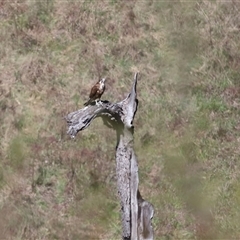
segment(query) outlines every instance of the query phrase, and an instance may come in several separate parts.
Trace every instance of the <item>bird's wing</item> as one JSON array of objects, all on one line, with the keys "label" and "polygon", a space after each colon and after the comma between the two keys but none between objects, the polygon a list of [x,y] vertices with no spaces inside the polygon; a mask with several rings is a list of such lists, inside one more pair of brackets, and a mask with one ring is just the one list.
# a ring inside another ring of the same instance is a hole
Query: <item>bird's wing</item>
[{"label": "bird's wing", "polygon": [[89,93],[89,98],[92,99],[97,93],[99,86],[98,88],[98,84],[95,84],[92,88],[90,94]]}]

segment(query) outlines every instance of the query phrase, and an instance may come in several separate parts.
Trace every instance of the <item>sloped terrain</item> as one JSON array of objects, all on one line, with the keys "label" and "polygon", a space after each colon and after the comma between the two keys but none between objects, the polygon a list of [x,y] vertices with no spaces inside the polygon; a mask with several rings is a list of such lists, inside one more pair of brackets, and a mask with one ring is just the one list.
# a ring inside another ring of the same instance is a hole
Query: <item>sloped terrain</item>
[{"label": "sloped terrain", "polygon": [[63,117],[68,113],[82,107],[88,96],[91,87],[99,77],[108,77],[107,88],[102,99],[118,101],[124,98],[129,91],[135,70],[142,74],[138,86],[139,107],[135,120],[135,151],[138,156],[141,194],[156,207],[153,224],[156,239],[236,239],[240,235],[239,214],[240,196],[239,185],[240,167],[239,158],[240,124],[239,120],[240,98],[240,5],[237,1],[221,2],[197,2],[128,1],[51,1],[24,0],[20,1],[1,1],[0,6],[0,192],[0,239],[121,239],[121,230],[115,173],[115,132],[103,125],[101,119],[96,119],[90,127],[77,135],[75,141],[66,136],[66,126]]}]

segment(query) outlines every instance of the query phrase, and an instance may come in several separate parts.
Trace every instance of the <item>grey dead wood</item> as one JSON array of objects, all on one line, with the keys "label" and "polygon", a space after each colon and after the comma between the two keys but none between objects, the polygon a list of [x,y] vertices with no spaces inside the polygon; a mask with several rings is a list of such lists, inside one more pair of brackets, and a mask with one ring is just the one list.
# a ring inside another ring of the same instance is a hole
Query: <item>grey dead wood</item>
[{"label": "grey dead wood", "polygon": [[78,132],[87,128],[94,119],[98,117],[102,118],[105,125],[115,129],[117,134],[116,161],[116,169],[118,193],[120,201],[121,207],[122,233],[122,239],[141,240],[153,240],[153,231],[151,223],[151,219],[153,218],[154,210],[152,204],[143,199],[138,189],[139,181],[137,159],[133,147],[133,135],[134,131],[133,122],[135,114],[137,110],[138,103],[136,90],[138,78],[138,73],[136,73],[134,77],[134,81],[130,92],[124,100],[116,103],[112,103],[108,101],[102,101],[94,102],[87,106],[74,112],[68,114],[65,118],[68,125],[68,129],[67,133],[74,139]]}]

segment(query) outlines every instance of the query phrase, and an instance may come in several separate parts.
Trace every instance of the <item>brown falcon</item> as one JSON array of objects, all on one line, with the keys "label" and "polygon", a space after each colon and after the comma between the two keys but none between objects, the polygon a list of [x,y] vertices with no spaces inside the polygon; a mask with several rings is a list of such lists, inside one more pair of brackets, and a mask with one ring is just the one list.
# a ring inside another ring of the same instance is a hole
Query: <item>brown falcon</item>
[{"label": "brown falcon", "polygon": [[89,104],[97,99],[100,99],[105,90],[105,80],[107,79],[103,78],[100,80],[93,86],[89,95],[89,100],[85,103],[84,104],[85,106],[89,105]]}]

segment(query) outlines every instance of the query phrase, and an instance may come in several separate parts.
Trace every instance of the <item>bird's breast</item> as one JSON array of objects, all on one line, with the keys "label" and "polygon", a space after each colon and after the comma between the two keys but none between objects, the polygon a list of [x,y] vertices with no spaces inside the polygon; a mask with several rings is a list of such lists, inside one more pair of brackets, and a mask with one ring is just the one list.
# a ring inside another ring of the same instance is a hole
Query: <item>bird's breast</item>
[{"label": "bird's breast", "polygon": [[102,90],[104,89],[104,83],[100,83],[100,85],[99,89]]}]

